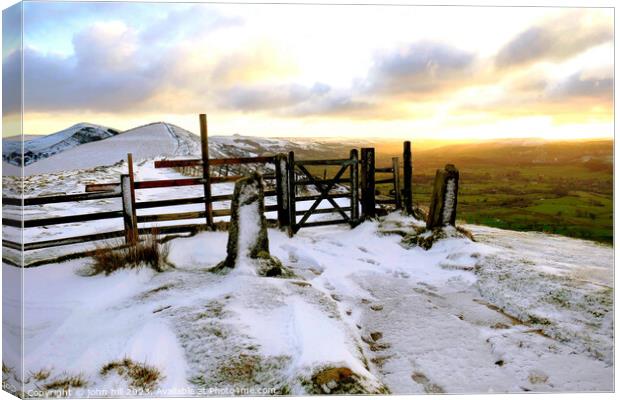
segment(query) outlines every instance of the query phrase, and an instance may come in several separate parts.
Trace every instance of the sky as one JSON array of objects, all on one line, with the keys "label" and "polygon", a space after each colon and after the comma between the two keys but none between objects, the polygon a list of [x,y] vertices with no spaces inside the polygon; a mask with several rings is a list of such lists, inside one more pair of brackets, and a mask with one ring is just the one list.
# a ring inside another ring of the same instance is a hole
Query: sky
[{"label": "sky", "polygon": [[[23,7],[24,134],[49,134],[79,122],[91,122],[123,130],[154,121],[168,121],[197,133],[199,113],[207,113],[210,133],[270,136],[324,136],[412,138],[455,141],[523,137],[555,139],[608,138],[613,136],[613,9],[606,8],[360,6],[312,5],[260,5],[159,3],[27,2]],[[4,12],[3,71],[20,71],[19,41],[6,39],[11,23]],[[4,121],[18,120],[19,102],[4,101]],[[10,125],[6,124],[2,136],[10,136]]]}]

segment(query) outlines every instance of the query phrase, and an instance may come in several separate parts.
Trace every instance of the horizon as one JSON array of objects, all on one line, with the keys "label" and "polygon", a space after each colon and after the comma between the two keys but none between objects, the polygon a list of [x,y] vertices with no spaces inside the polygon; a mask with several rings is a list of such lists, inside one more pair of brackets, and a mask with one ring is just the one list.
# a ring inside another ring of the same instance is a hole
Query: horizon
[{"label": "horizon", "polygon": [[[485,144],[518,142],[518,144],[524,144],[524,142],[543,143],[565,143],[588,142],[614,142],[614,138],[597,137],[585,138],[575,138],[563,139],[538,137],[534,136],[528,137],[469,138],[459,139],[455,140],[451,139],[414,138],[408,137],[385,137],[373,136],[355,138],[347,136],[262,136],[240,133],[229,134],[209,133],[209,137],[229,137],[234,136],[271,139],[281,139],[293,141],[304,141],[316,139],[330,141],[338,140],[355,141],[356,138],[362,141],[370,141],[378,144],[383,143],[392,143],[407,140],[411,140],[416,146],[418,150],[426,151],[459,144],[469,145],[474,144]],[[61,131],[81,124],[98,125],[103,127],[117,129],[114,127],[110,127],[83,121],[65,127],[64,129],[46,134],[29,134],[9,136],[3,137],[3,140],[19,140],[19,136],[28,137],[24,142],[41,138],[55,134]],[[148,125],[160,123],[172,124],[165,121],[157,121],[144,123],[125,130],[119,130],[119,134]],[[198,137],[200,135],[192,130],[181,127],[181,128]]]},{"label": "horizon", "polygon": [[[208,113],[210,130],[225,136],[237,133],[250,136],[300,138],[406,138],[419,141],[466,142],[505,139],[590,140],[613,139],[613,9],[488,7],[373,6],[158,3],[33,2],[23,4],[24,94],[23,134],[42,135],[59,131],[83,120],[125,131],[148,121],[167,121],[192,132],[198,128],[197,113]],[[6,103],[3,116],[3,137],[13,136],[20,124],[18,104]],[[15,37],[6,36],[3,48],[3,70],[11,70],[19,61],[19,49]],[[14,6],[2,13],[6,31],[19,15]],[[480,29],[469,29],[474,22]]]}]

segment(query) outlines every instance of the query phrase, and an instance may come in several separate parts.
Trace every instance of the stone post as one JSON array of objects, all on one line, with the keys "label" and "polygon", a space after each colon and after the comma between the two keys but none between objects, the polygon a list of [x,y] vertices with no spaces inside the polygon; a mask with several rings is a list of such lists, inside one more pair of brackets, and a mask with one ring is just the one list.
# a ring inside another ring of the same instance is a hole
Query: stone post
[{"label": "stone post", "polygon": [[261,175],[255,173],[250,176],[242,178],[236,181],[231,207],[231,215],[226,259],[213,268],[214,273],[226,269],[236,269],[241,272],[266,276],[278,276],[283,274],[284,268],[280,261],[270,255],[264,202],[264,183]]},{"label": "stone post", "polygon": [[459,177],[459,170],[452,164],[447,164],[443,170],[437,170],[434,183],[433,191],[426,226],[427,230],[438,228],[450,225],[455,226],[457,204]]}]

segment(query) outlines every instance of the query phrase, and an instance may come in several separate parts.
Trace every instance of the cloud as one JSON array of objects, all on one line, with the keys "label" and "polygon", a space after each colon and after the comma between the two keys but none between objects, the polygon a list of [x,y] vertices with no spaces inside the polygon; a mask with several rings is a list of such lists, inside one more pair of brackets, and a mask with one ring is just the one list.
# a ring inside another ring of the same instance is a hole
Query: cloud
[{"label": "cloud", "polygon": [[140,103],[154,93],[158,86],[157,73],[158,65],[150,65],[144,62],[139,51],[139,44],[135,42],[135,34],[117,24],[111,25],[96,25],[85,31],[81,32],[74,37],[75,54],[69,58],[52,54],[44,54],[30,48],[24,49],[24,99],[25,111],[87,110],[119,112]]},{"label": "cloud", "polygon": [[[164,22],[172,23],[183,17],[185,12],[196,11],[198,16],[208,12],[201,6],[198,11],[193,8],[183,11],[174,11],[166,17],[158,20],[140,30],[119,20],[109,20],[96,22],[73,34],[72,41],[73,53],[69,56],[41,51],[27,46],[24,50],[24,95],[25,111],[49,112],[62,110],[108,112],[129,112],[161,109],[164,104],[169,110],[181,107],[185,103],[195,103],[196,98],[204,98],[206,84],[204,77],[208,80],[210,63],[203,58],[195,60],[203,50],[185,42],[172,41],[167,43],[164,37],[154,40],[157,29]],[[237,24],[238,20],[225,17],[223,21],[218,21],[217,12],[197,24],[207,31]],[[171,102],[171,96],[167,93],[184,94]],[[10,66],[8,59],[3,61],[5,69]]]},{"label": "cloud", "polygon": [[232,27],[242,26],[244,22],[242,18],[235,16],[230,16],[223,14],[220,10],[213,6],[201,4],[179,9],[175,8],[170,11],[163,17],[150,24],[145,30],[141,32],[141,40],[147,43],[150,42],[165,41],[183,38],[191,38],[197,35],[204,35],[222,29]]},{"label": "cloud", "polygon": [[547,98],[554,100],[581,99],[596,99],[602,102],[612,102],[614,82],[612,77],[602,78],[585,76],[582,72],[573,74],[557,83],[549,86],[547,90]]},{"label": "cloud", "polygon": [[335,90],[323,83],[318,82],[310,86],[295,84],[271,85],[239,86],[225,90],[219,93],[219,106],[225,109],[246,112],[269,112],[286,117],[300,117],[324,115],[350,115],[365,111],[369,111],[375,108],[375,104],[368,102],[354,99],[352,94],[345,90]]},{"label": "cloud", "polygon": [[314,96],[320,96],[325,89],[322,85],[318,84],[313,87],[308,87],[296,84],[283,84],[281,85],[273,85],[237,86],[221,91],[219,98],[219,105],[226,109],[239,110],[245,112],[271,110],[295,106],[300,103],[307,101]]},{"label": "cloud", "polygon": [[565,13],[562,17],[547,20],[542,24],[531,27],[519,34],[500,49],[495,59],[496,66],[500,68],[513,67],[545,60],[561,61],[597,45],[613,40],[613,21],[604,20],[594,24],[584,14],[577,12]]},{"label": "cloud", "polygon": [[2,68],[2,108],[4,114],[13,114],[20,113],[22,104],[21,87],[21,77],[22,71],[21,56],[22,54],[20,50],[14,50],[4,57]]},{"label": "cloud", "polygon": [[373,66],[364,85],[366,92],[384,94],[405,94],[410,95],[423,94],[440,89],[449,83],[467,77],[471,72],[471,68],[475,58],[473,54],[445,44],[425,41],[410,44],[405,48],[377,55]]}]

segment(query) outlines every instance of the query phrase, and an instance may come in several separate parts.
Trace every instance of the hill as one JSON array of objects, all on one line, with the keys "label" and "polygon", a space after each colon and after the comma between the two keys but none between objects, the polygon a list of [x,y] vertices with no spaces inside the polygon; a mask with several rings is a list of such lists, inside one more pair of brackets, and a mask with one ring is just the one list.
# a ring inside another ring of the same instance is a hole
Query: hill
[{"label": "hill", "polygon": [[[119,131],[109,128],[97,125],[85,123],[79,123],[61,131],[48,135],[39,137],[25,136],[23,159],[23,164],[28,165],[38,161],[55,155],[83,144],[101,140],[117,135]],[[19,166],[22,162],[22,144],[18,137],[3,138],[3,148],[2,157],[4,162]]]}]

